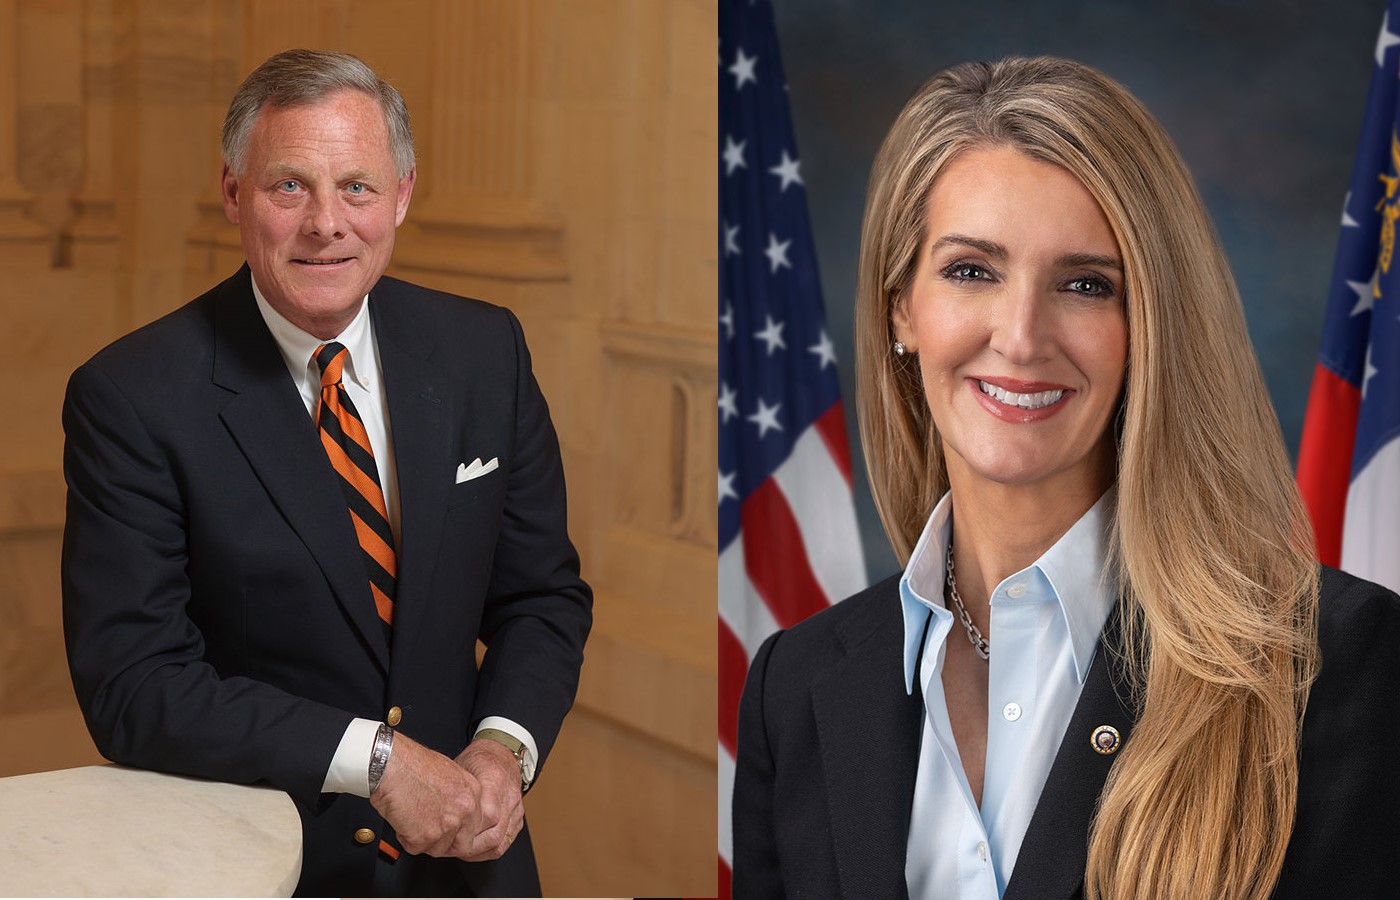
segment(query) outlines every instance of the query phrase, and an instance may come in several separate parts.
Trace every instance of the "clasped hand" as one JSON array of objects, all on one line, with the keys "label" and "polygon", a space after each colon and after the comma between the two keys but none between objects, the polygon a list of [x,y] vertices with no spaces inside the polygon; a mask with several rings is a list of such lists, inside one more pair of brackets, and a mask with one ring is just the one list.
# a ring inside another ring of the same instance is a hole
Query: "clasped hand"
[{"label": "clasped hand", "polygon": [[440,857],[454,857],[473,862],[494,859],[502,855],[523,827],[523,807],[518,762],[502,744],[488,740],[472,741],[454,761],[400,734],[395,735],[392,754],[378,788],[371,797],[372,806],[393,826],[404,851]]}]

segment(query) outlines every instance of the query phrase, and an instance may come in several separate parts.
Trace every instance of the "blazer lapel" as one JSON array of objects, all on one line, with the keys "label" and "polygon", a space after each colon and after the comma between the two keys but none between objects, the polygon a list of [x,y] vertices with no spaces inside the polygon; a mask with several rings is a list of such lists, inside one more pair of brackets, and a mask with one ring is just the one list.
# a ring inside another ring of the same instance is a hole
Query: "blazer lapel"
[{"label": "blazer lapel", "polygon": [[1089,828],[1102,789],[1116,754],[1104,754],[1095,750],[1090,739],[1099,726],[1108,725],[1119,730],[1119,750],[1128,739],[1135,720],[1125,669],[1118,653],[1120,618],[1117,606],[1107,622],[1086,681],[1027,830],[1004,896],[1005,900],[1024,898],[1055,900],[1082,896]]},{"label": "blazer lapel", "polygon": [[830,812],[831,832],[842,896],[906,897],[905,862],[922,723],[922,699],[918,693],[906,694],[903,677],[903,630],[896,581],[892,580],[886,595],[867,603],[836,631],[847,652],[811,689]]},{"label": "blazer lapel", "polygon": [[369,589],[357,539],[337,479],[304,406],[292,384],[277,345],[258,312],[252,294],[247,266],[225,284],[216,306],[214,326],[215,356],[213,382],[235,393],[219,414],[272,500],[320,566],[336,598],[363,637],[378,663],[387,671],[388,650]]},{"label": "blazer lapel", "polygon": [[387,396],[400,502],[397,591],[393,643],[412,643],[415,631],[425,620],[443,519],[455,469],[451,456],[451,429],[454,413],[452,393],[428,360],[434,347],[431,328],[410,322],[405,304],[397,304],[385,282],[371,292],[370,307]]}]

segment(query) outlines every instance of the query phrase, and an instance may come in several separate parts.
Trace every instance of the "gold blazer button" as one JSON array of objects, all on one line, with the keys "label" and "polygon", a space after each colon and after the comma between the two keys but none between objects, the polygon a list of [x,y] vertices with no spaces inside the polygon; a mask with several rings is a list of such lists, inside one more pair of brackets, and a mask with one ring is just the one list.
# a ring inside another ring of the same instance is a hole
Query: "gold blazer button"
[{"label": "gold blazer button", "polygon": [[1109,725],[1099,725],[1091,734],[1091,744],[1096,752],[1105,755],[1112,755],[1119,749],[1121,742],[1120,734],[1117,729]]},{"label": "gold blazer button", "polygon": [[375,832],[368,828],[359,828],[354,834],[354,839],[358,844],[367,845],[375,841],[376,837]]},{"label": "gold blazer button", "polygon": [[402,718],[402,709],[398,706],[394,706],[389,709],[386,719],[386,723],[391,727],[397,727]]}]

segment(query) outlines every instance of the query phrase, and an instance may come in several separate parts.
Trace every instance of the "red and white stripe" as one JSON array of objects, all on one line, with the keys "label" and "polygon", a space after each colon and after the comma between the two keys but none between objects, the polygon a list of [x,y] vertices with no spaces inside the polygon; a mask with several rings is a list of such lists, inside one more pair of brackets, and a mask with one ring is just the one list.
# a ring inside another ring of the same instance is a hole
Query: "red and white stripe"
[{"label": "red and white stripe", "polygon": [[797,439],[792,453],[776,472],[742,502],[740,536],[720,555],[718,579],[719,743],[719,840],[721,896],[727,896],[732,849],[730,800],[733,786],[738,706],[748,663],[764,639],[779,628],[785,628],[866,586],[864,562],[852,495],[851,461],[845,437],[842,407],[838,401]]},{"label": "red and white stripe", "polygon": [[1319,561],[1400,591],[1400,554],[1396,554],[1396,539],[1400,529],[1400,437],[1389,441],[1353,478],[1351,472],[1356,429],[1361,401],[1361,391],[1319,363],[1315,370],[1299,453],[1297,480],[1312,520]]}]

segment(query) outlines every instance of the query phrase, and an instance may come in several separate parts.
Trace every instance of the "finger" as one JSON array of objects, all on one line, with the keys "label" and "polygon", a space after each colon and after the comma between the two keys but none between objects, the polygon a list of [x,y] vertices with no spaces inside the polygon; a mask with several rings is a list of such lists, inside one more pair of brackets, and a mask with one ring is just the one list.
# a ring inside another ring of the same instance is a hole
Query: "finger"
[{"label": "finger", "polygon": [[508,846],[504,840],[505,828],[499,828],[480,833],[462,842],[457,853],[458,858],[471,862],[476,862],[492,860],[498,858],[503,851],[499,848],[503,845]]},{"label": "finger", "polygon": [[444,832],[428,845],[424,852],[433,857],[449,857],[454,855],[455,842],[458,832]]},{"label": "finger", "polygon": [[442,835],[419,831],[406,834],[400,831],[397,835],[400,844],[404,850],[410,854],[417,855],[442,856],[446,850],[451,849],[451,841],[444,842]]},{"label": "finger", "polygon": [[401,842],[406,850],[415,854],[425,854],[435,857],[443,857],[454,856],[458,837],[462,830],[454,819],[449,818],[438,822],[426,830],[420,830],[407,840],[400,834]]},{"label": "finger", "polygon": [[483,829],[484,806],[489,800],[489,793],[482,784],[471,776],[467,776],[468,786],[454,798],[454,809],[456,813],[456,820],[450,842],[455,846],[459,836],[471,837]]},{"label": "finger", "polygon": [[480,842],[480,835],[475,833],[468,833],[468,829],[462,829],[457,835],[451,846],[450,855],[454,857],[468,861],[481,861],[477,858]]},{"label": "finger", "polygon": [[470,844],[462,858],[472,862],[486,861],[496,859],[503,855],[510,847],[518,834],[515,829],[508,829],[504,824],[496,828],[480,833]]},{"label": "finger", "polygon": [[484,862],[499,859],[510,846],[503,839],[499,843],[477,853],[457,857],[468,862]]},{"label": "finger", "polygon": [[[519,790],[517,782],[503,787],[499,795],[499,804],[497,816],[498,821],[511,825],[518,825],[517,819],[523,815],[523,798]],[[518,828],[512,828],[513,833],[518,833]]]},{"label": "finger", "polygon": [[496,830],[504,831],[504,824],[493,825],[489,828],[484,827],[479,814],[469,822],[465,821],[454,837],[451,846],[449,855],[463,859],[473,856],[481,852],[481,848],[490,842],[490,838],[483,838],[483,834],[494,834]]},{"label": "finger", "polygon": [[441,799],[437,820],[431,824],[423,852],[436,857],[450,857],[457,856],[463,843],[480,830],[480,798],[469,789]]},{"label": "finger", "polygon": [[483,828],[469,840],[458,842],[455,855],[468,861],[475,862],[497,859],[507,851],[519,835],[524,826],[524,810],[517,793],[514,803],[504,810],[493,825]]},{"label": "finger", "polygon": [[480,824],[477,831],[489,830],[504,822],[508,821],[509,809],[503,802],[500,792],[483,785],[478,808],[480,812]]}]

